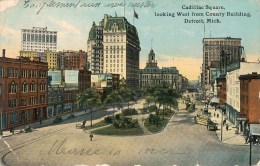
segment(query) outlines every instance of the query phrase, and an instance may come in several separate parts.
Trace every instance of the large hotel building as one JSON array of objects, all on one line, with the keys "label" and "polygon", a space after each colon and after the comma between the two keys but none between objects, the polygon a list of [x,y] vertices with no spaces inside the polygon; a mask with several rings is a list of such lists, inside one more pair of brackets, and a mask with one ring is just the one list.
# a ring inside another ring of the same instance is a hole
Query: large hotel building
[{"label": "large hotel building", "polygon": [[135,27],[129,23],[125,17],[114,17],[105,15],[103,20],[97,25],[93,24],[89,34],[88,45],[88,57],[90,70],[94,73],[110,73],[119,74],[120,78],[124,78],[126,80],[126,84],[130,87],[137,87],[139,84],[139,53],[141,49],[139,40],[138,33]]},{"label": "large hotel building", "polygon": [[21,50],[24,51],[30,51],[43,52],[48,49],[53,52],[56,52],[57,48],[57,31],[48,31],[46,26],[45,28],[33,27],[33,29],[22,29],[21,32],[21,42],[22,40],[21,46]]}]

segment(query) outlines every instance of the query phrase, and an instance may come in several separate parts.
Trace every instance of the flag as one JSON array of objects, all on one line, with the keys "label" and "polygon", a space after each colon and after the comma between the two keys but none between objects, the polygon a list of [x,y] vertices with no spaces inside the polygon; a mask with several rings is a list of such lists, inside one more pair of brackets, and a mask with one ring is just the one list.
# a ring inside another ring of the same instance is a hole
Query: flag
[{"label": "flag", "polygon": [[138,15],[135,11],[134,9],[134,17],[138,19]]}]

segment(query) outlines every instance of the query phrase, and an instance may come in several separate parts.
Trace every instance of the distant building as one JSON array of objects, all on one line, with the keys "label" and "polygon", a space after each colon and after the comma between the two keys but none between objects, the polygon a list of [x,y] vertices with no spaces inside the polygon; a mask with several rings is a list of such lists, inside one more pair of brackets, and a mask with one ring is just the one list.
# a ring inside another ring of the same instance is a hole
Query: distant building
[{"label": "distant building", "polygon": [[255,72],[251,73],[253,74],[240,75],[239,77],[240,83],[240,114],[239,118],[240,120],[239,127],[240,131],[243,131],[248,130],[248,124],[260,124],[260,110],[259,112],[260,104],[260,75]]},{"label": "distant building", "polygon": [[57,48],[57,31],[48,31],[46,26],[45,28],[34,27],[31,29],[22,29],[21,32],[21,50],[24,51],[30,51],[43,52],[48,49],[51,51],[56,52]]},{"label": "distant building", "polygon": [[46,59],[48,64],[48,69],[51,70],[55,70],[59,69],[59,58],[57,52],[50,51],[48,48],[45,52]]},{"label": "distant building", "polygon": [[82,92],[86,90],[91,88],[91,71],[89,71],[86,69],[82,70],[79,70],[78,81],[79,92]]},{"label": "distant building", "polygon": [[32,60],[36,57],[39,57],[38,52],[34,51],[20,51],[19,54],[20,52],[20,56],[24,57],[28,57],[31,61]]},{"label": "distant building", "polygon": [[83,69],[87,68],[87,53],[84,51],[81,50],[77,51],[62,51],[58,52],[58,56],[59,62],[58,60],[59,65],[59,69],[66,70],[85,70]]},{"label": "distant building", "polygon": [[153,49],[151,49],[149,54],[148,56],[148,60],[144,69],[140,69],[139,80],[139,86],[140,88],[144,88],[148,86],[154,85],[158,85],[164,83],[176,89],[180,88],[179,87],[179,84],[177,84],[182,82],[182,78],[183,77],[179,78],[179,71],[175,68],[177,67],[164,67],[161,69],[157,66],[157,62],[155,58],[155,54]]},{"label": "distant building", "polygon": [[204,90],[210,90],[211,88],[210,82],[211,80],[209,76],[209,71],[211,63],[211,62],[216,61],[220,61],[221,51],[224,50],[227,54],[231,55],[229,57],[231,61],[235,61],[238,56],[239,58],[242,53],[241,50],[241,38],[235,38],[227,37],[225,38],[204,38],[203,41],[203,55],[202,74],[202,85]]},{"label": "distant building", "polygon": [[36,56],[32,62],[28,57],[20,57],[20,59],[6,58],[5,55],[5,50],[3,50],[3,55],[0,59],[0,102],[2,122],[2,128],[5,129],[19,126],[43,120],[47,118],[47,75],[48,67],[47,63],[40,62]]},{"label": "distant building", "polygon": [[102,100],[106,98],[105,97],[113,90],[120,88],[119,87],[120,80],[120,76],[119,74],[105,73],[102,73],[98,74],[92,74],[91,77],[91,88],[96,90],[101,96]]}]

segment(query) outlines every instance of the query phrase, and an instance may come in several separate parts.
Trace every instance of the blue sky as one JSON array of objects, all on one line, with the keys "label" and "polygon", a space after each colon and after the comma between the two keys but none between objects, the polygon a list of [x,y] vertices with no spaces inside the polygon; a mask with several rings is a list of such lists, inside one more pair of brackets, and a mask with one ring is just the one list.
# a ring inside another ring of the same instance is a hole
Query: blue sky
[{"label": "blue sky", "polygon": [[[150,2],[156,4],[156,7],[135,7],[135,11],[139,14],[139,19],[135,19],[134,23],[138,31],[142,51],[140,53],[140,68],[144,68],[151,46],[151,40],[153,37],[153,47],[160,67],[167,66],[175,66],[179,69],[181,74],[192,80],[197,79],[200,71],[200,67],[202,63],[202,40],[204,36],[204,24],[200,23],[184,23],[184,19],[205,19],[209,18],[218,19],[222,22],[213,24],[205,23],[205,37],[220,37],[229,37],[242,38],[242,44],[245,48],[247,59],[250,61],[256,61],[260,56],[260,0],[150,0]],[[81,0],[80,3],[100,2],[101,6],[97,8],[50,8],[45,6],[37,16],[37,13],[40,8],[24,8],[25,0],[0,0],[0,49],[7,48],[7,57],[17,57],[21,47],[20,44],[21,37],[20,30],[24,28],[41,27],[48,27],[48,29],[58,31],[58,50],[86,50],[87,44],[88,33],[93,21],[97,22],[101,21],[105,14],[123,16],[124,14],[124,7],[109,8],[104,6],[104,4],[125,2],[122,0]],[[236,16],[230,17],[183,17],[155,16],[155,12],[159,13],[164,12],[174,13],[179,12],[197,12],[204,13],[209,12],[213,13],[224,12],[241,12],[250,13],[252,17],[240,17]],[[216,9],[212,10],[202,9],[204,10],[187,10],[182,9],[182,5],[219,6],[223,6],[225,10]],[[126,13],[125,15],[129,22],[133,24],[133,8],[128,6],[132,2],[136,3],[147,2],[147,0],[125,0],[127,5],[125,9]],[[47,2],[51,2],[52,0],[30,0],[30,4],[38,5]],[[78,2],[79,0],[54,0],[56,2]]]}]

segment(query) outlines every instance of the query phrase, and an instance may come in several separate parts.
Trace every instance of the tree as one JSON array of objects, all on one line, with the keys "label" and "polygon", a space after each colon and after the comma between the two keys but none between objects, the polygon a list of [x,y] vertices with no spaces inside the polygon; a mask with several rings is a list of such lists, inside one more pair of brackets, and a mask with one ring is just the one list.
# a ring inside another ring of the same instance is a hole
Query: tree
[{"label": "tree", "polygon": [[112,105],[113,109],[113,112],[116,106],[120,108],[123,102],[123,99],[117,90],[115,91],[114,91],[106,97],[106,98],[104,102],[106,105]]},{"label": "tree", "polygon": [[101,104],[101,99],[100,94],[95,91],[91,90],[86,90],[88,91],[85,91],[81,93],[77,96],[77,100],[79,103],[83,103],[87,105],[89,108],[90,106],[90,114],[91,128],[92,126],[92,114],[93,108],[97,107],[98,105],[98,108]]},{"label": "tree", "polygon": [[128,103],[128,111],[129,109],[129,102],[134,101],[135,103],[137,99],[136,96],[137,96],[135,92],[136,91],[131,91],[130,89],[126,87],[123,87],[119,89],[118,92],[119,94],[122,98],[124,102],[124,103]]}]

